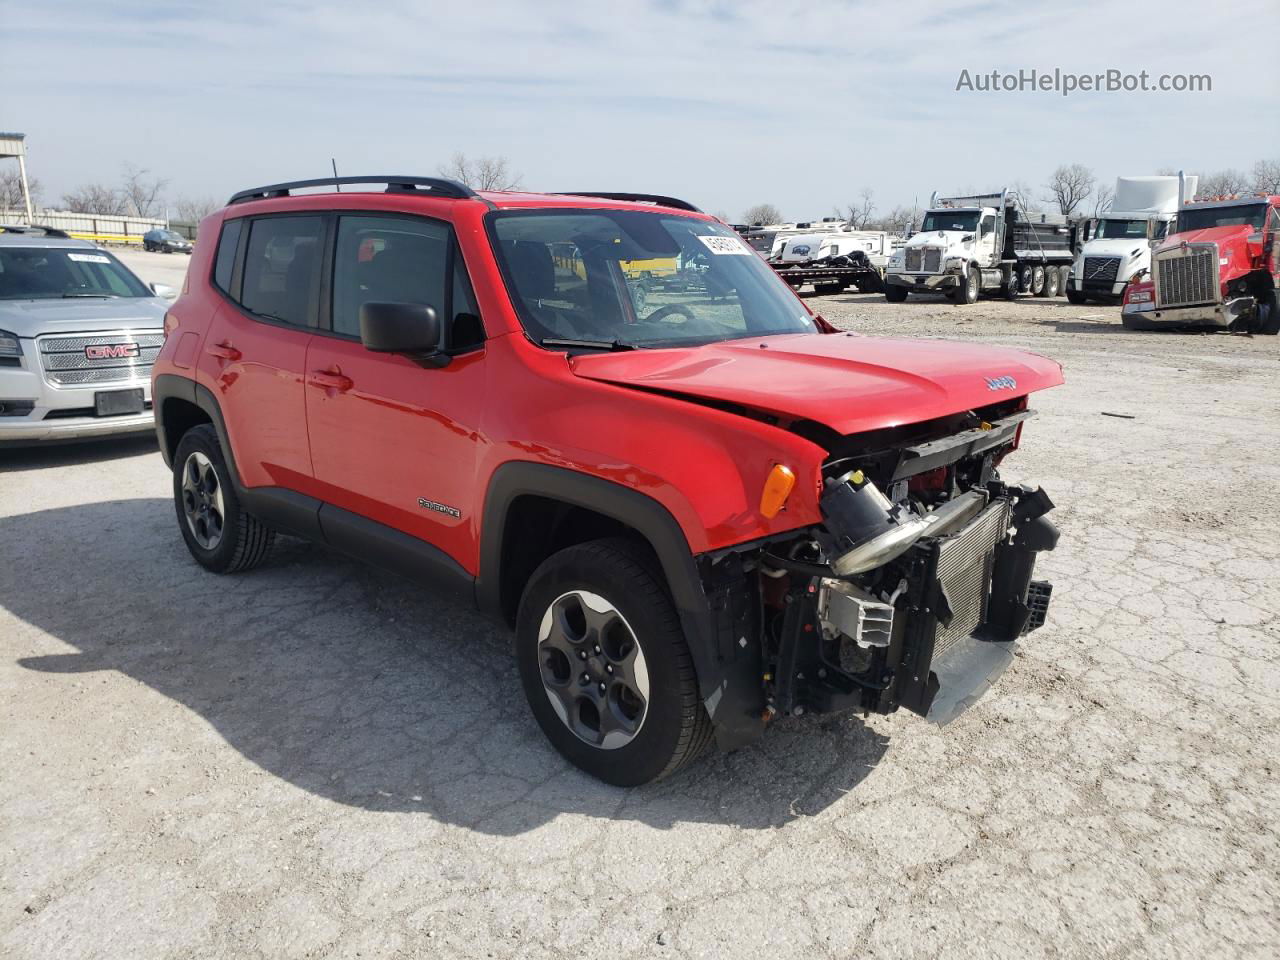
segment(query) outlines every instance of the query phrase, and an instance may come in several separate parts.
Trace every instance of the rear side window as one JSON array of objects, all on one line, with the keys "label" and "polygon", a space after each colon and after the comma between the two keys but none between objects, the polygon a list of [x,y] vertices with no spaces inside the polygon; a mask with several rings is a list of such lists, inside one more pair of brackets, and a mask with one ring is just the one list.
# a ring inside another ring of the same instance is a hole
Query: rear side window
[{"label": "rear side window", "polygon": [[443,224],[418,218],[342,216],[339,221],[334,267],[332,325],[334,332],[359,337],[359,308],[365,302],[393,302],[431,305],[443,318],[448,305],[446,298],[446,268],[450,239],[449,228]]},{"label": "rear side window", "polygon": [[215,260],[214,279],[215,284],[226,293],[230,291],[236,252],[244,220],[236,219],[225,222],[221,231]]},{"label": "rear side window", "polygon": [[247,310],[263,318],[300,326],[311,325],[316,307],[325,219],[314,216],[274,216],[254,220],[251,225],[243,270],[240,304]]}]

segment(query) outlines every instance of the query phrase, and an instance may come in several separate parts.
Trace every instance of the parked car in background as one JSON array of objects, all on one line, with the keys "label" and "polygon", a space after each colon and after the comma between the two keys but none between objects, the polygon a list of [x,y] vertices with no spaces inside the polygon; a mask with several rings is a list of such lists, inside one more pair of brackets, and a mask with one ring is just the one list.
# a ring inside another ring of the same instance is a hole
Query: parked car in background
[{"label": "parked car in background", "polygon": [[190,254],[193,249],[193,243],[172,230],[156,228],[143,234],[143,246],[145,251],[171,253],[180,252]]},{"label": "parked car in background", "polygon": [[95,437],[152,430],[150,368],[162,342],[166,299],[177,294],[169,287],[145,284],[108,251],[48,227],[0,227],[0,444]]},{"label": "parked car in background", "polygon": [[[754,741],[777,715],[908,709],[942,722],[966,708],[1012,660],[1015,640],[1043,624],[1052,588],[1033,578],[1036,557],[1058,541],[1043,490],[1001,480],[1001,462],[1027,440],[1028,395],[1063,382],[1056,362],[991,344],[857,337],[829,327],[726,225],[678,199],[633,194],[565,195],[482,192],[439,178],[346,177],[246,189],[204,222],[187,290],[165,318],[166,339],[154,367],[157,433],[171,476],[176,524],[194,559],[212,573],[243,571],[263,561],[277,529],[306,537],[411,577],[444,585],[513,628],[524,691],[538,724],[569,761],[612,784],[636,785],[677,771],[713,739],[726,750]],[[697,278],[657,285],[641,303],[628,276],[676,261]],[[219,588],[206,580],[192,590],[216,598]],[[307,190],[359,185],[365,189],[307,194]]]}]

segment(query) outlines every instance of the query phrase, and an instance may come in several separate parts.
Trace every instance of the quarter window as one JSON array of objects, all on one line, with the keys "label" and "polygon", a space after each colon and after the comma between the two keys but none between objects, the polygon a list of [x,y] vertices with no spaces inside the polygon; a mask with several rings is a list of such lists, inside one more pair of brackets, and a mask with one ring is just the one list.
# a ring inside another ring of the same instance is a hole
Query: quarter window
[{"label": "quarter window", "polygon": [[235,258],[243,223],[242,218],[225,222],[222,227],[215,260],[214,283],[225,292],[230,291]]},{"label": "quarter window", "polygon": [[243,271],[241,303],[244,308],[263,318],[301,326],[310,325],[314,315],[320,268],[324,219],[316,216],[276,216],[252,221]]}]

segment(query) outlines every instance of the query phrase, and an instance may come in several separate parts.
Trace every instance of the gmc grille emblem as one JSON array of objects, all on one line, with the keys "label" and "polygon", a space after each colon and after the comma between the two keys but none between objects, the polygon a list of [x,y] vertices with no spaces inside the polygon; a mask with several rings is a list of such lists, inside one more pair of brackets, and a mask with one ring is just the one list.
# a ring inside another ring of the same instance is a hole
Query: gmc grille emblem
[{"label": "gmc grille emblem", "polygon": [[89,345],[84,348],[86,358],[92,360],[130,358],[137,357],[139,353],[139,346],[135,343]]}]

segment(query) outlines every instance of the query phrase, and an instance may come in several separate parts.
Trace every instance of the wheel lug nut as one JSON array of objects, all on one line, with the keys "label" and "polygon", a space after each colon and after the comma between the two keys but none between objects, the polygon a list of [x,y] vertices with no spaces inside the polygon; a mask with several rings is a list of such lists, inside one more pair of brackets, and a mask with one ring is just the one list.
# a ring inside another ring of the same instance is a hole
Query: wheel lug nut
[{"label": "wheel lug nut", "polygon": [[606,664],[606,672],[610,674],[614,673],[614,667],[610,664]]},{"label": "wheel lug nut", "polygon": [[606,689],[606,685],[604,683],[600,683],[599,685],[599,689],[602,694],[605,693]]},{"label": "wheel lug nut", "polygon": [[584,685],[590,684],[590,678],[587,673],[583,673],[579,681]]},{"label": "wheel lug nut", "polygon": [[579,652],[579,657],[582,661],[587,659],[587,654],[585,650]]},{"label": "wheel lug nut", "polygon": [[595,644],[594,649],[594,653],[598,655],[602,652],[602,650],[600,646]]}]

